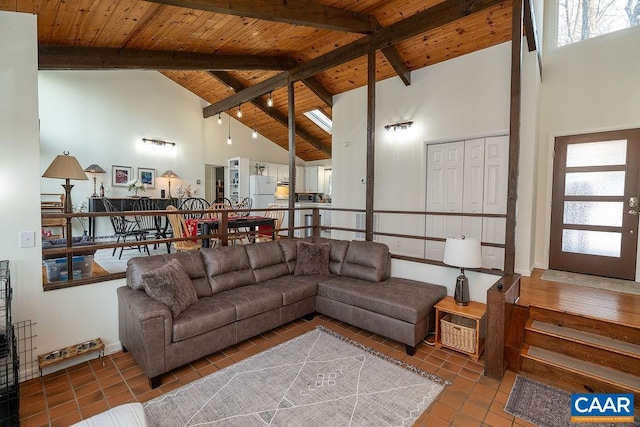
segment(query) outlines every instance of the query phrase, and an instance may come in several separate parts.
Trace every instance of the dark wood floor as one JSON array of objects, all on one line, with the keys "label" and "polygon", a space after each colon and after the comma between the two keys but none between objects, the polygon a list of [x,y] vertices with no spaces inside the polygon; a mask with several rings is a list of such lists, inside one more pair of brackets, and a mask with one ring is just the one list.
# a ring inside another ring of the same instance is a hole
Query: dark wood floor
[{"label": "dark wood floor", "polygon": [[[152,391],[142,371],[130,355],[120,352],[106,356],[106,367],[94,360],[44,376],[42,381],[35,379],[21,384],[20,412],[21,426],[67,426],[120,404],[138,401],[146,401],[308,331],[318,325],[322,325],[386,354],[411,364],[453,382],[418,420],[415,425],[432,427],[445,426],[532,426],[525,421],[514,417],[503,411],[516,374],[507,372],[501,382],[482,376],[484,359],[474,362],[463,354],[422,344],[412,358],[404,353],[404,345],[324,316],[317,316],[311,321],[297,320],[281,327],[201,359],[164,375],[161,387]],[[603,317],[622,323],[640,326],[640,296],[624,294],[541,280],[542,270],[536,270],[531,278],[522,278],[520,304],[560,309],[593,317]]]}]

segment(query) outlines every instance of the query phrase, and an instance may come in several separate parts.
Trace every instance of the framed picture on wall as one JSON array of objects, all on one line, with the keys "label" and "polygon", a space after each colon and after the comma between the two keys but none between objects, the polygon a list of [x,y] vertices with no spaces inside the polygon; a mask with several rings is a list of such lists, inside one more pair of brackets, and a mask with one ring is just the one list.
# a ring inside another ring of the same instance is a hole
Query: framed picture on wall
[{"label": "framed picture on wall", "polygon": [[138,180],[144,184],[146,184],[148,188],[155,188],[156,169],[142,168],[138,167]]},{"label": "framed picture on wall", "polygon": [[112,186],[128,187],[128,183],[133,179],[133,168],[129,166],[120,166],[112,165]]}]

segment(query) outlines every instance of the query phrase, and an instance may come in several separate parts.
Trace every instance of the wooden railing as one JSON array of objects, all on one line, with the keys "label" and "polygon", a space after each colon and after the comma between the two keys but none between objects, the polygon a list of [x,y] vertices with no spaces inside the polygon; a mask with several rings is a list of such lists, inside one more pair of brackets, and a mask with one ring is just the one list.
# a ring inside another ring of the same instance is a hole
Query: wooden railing
[{"label": "wooden railing", "polygon": [[[227,226],[229,216],[252,212],[263,212],[267,209],[236,209],[234,210],[210,210],[176,211],[157,210],[151,211],[130,211],[114,213],[103,212],[63,213],[43,213],[41,217],[62,219],[79,217],[90,218],[116,216],[124,216],[132,218],[136,216],[152,216],[165,215],[169,213],[188,214],[203,214],[218,213],[220,218],[220,225],[216,235],[202,235],[180,238],[175,237],[150,240],[146,243],[160,244],[197,239],[199,240],[216,238],[220,240],[222,245],[228,245],[229,230]],[[356,233],[365,233],[364,229],[330,226],[322,226],[320,219],[323,211],[334,212],[362,213],[366,211],[358,209],[317,207],[313,208],[290,208],[284,207],[280,209],[288,212],[291,216],[297,211],[312,211],[311,235],[318,236],[324,231],[342,231]],[[49,283],[44,284],[45,290],[57,289],[123,278],[126,272],[117,272],[95,277],[69,280],[65,282]],[[445,238],[421,235],[405,234],[373,231],[373,236],[377,236],[424,241],[437,241],[444,242]],[[43,250],[43,255],[58,255],[62,258],[87,249],[84,247],[71,247],[71,240],[67,240],[67,247]],[[137,240],[117,243],[96,243],[91,249],[133,248],[141,245]],[[414,215],[419,216],[448,214],[437,212],[386,210],[378,210],[373,214],[398,215]],[[393,258],[414,262],[444,266],[442,262],[423,258],[418,256],[410,256],[392,253],[394,248],[390,248]],[[287,224],[283,223],[281,228],[275,229],[276,233],[281,232],[286,232],[288,236],[292,236],[296,230],[305,230],[309,228],[304,224],[289,228]],[[494,217],[504,217],[504,215],[472,214],[455,214],[459,216]],[[503,271],[492,269],[474,269],[485,273],[501,275]],[[487,242],[482,242],[483,246],[504,248],[506,245]]]}]

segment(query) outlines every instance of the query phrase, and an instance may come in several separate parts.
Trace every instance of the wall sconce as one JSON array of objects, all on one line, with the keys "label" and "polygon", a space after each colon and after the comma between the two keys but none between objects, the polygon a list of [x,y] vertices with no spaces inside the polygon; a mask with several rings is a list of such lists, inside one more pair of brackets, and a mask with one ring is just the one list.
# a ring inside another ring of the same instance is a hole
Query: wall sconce
[{"label": "wall sconce", "polygon": [[414,121],[404,121],[406,122],[402,122],[385,125],[385,129],[388,131],[392,129],[393,131],[409,129],[412,125]]},{"label": "wall sconce", "polygon": [[145,143],[160,146],[165,146],[169,145],[173,147],[175,147],[176,143],[157,139],[154,139],[142,138],[143,143]]}]

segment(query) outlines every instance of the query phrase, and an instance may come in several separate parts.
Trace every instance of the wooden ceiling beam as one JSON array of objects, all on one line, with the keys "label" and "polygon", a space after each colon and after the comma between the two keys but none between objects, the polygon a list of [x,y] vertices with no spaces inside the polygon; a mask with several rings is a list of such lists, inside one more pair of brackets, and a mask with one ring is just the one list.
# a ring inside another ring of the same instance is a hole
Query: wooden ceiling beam
[{"label": "wooden ceiling beam", "polygon": [[39,45],[39,70],[80,70],[103,69],[140,69],[163,70],[273,70],[281,71],[289,69],[296,62],[288,57],[206,54],[171,51],[157,51],[126,49],[78,47]]},{"label": "wooden ceiling beam", "polygon": [[[269,107],[264,99],[260,98],[256,98],[248,101],[269,116],[286,127],[288,126],[288,116],[283,114],[274,107]],[[331,149],[318,139],[306,131],[298,124],[296,124],[295,131],[296,135],[303,139],[325,154],[331,157]],[[209,74],[216,79],[234,90],[234,91],[239,92],[248,88],[228,73],[221,71],[210,71]]]},{"label": "wooden ceiling beam", "polygon": [[337,66],[365,55],[371,50],[384,49],[410,38],[447,24],[472,14],[477,13],[502,3],[504,0],[471,0],[463,2],[459,0],[445,0],[445,1],[371,34],[297,66],[284,73],[275,76],[204,108],[203,113],[206,118],[286,85],[289,80],[296,81],[307,79]]},{"label": "wooden ceiling beam", "polygon": [[302,80],[306,87],[309,89],[328,106],[332,108],[333,106],[333,95],[329,92],[326,89],[315,77],[312,77],[307,79]]},{"label": "wooden ceiling beam", "polygon": [[211,12],[257,19],[338,31],[369,34],[375,31],[375,23],[372,16],[316,3],[306,0],[173,0],[147,0],[149,2]]}]

